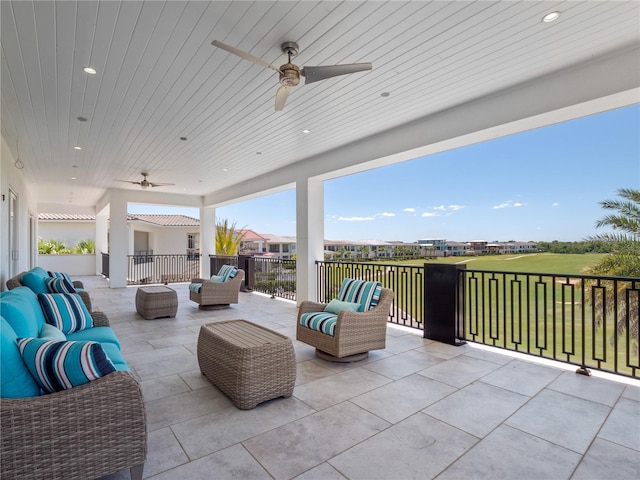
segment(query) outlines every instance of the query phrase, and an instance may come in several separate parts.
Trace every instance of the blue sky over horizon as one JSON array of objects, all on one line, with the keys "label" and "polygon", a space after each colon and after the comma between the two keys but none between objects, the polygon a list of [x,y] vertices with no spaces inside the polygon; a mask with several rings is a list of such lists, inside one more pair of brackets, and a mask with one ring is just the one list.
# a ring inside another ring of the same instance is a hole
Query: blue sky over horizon
[{"label": "blue sky over horizon", "polygon": [[[325,182],[325,238],[333,240],[396,240],[411,242],[424,238],[442,238],[455,241],[481,240],[496,241],[579,241],[600,231],[593,226],[606,213],[599,204],[602,200],[615,198],[619,188],[640,188],[640,104],[541,128],[331,180]],[[295,191],[284,192],[218,208],[215,215],[261,233],[295,236]],[[198,217],[198,209],[128,205],[130,213],[181,213]]]}]

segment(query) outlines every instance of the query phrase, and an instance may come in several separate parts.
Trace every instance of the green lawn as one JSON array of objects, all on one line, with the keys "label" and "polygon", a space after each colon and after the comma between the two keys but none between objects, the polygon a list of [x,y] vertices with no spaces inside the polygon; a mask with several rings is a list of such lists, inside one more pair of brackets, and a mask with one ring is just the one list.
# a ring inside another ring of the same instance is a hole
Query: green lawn
[{"label": "green lawn", "polygon": [[[512,255],[498,255],[471,257],[449,257],[430,260],[426,260],[427,263],[465,264],[467,269],[476,270],[505,271],[519,272],[573,274],[585,274],[584,269],[595,264],[607,254],[564,254],[538,253],[536,254]],[[413,261],[399,261],[398,264],[422,265],[425,260],[415,260]],[[390,264],[396,263],[391,260]]]}]

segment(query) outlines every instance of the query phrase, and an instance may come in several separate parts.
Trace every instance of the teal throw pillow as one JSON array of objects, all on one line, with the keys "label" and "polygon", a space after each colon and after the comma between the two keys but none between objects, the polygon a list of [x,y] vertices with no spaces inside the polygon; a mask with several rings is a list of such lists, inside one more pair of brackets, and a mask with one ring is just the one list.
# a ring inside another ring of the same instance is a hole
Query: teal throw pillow
[{"label": "teal throw pillow", "polygon": [[52,325],[46,323],[42,326],[39,337],[40,339],[58,341],[66,341],[67,339],[66,335],[62,331],[56,327]]},{"label": "teal throw pillow", "polygon": [[338,314],[342,311],[347,310],[345,311],[357,312],[360,307],[360,303],[355,303],[337,300],[338,299],[334,299],[325,307],[324,311],[329,313]]},{"label": "teal throw pillow", "polygon": [[223,283],[225,282],[225,278],[222,276],[218,275],[214,275],[209,279],[213,282],[219,283]]},{"label": "teal throw pillow", "polygon": [[44,293],[48,293],[46,281],[49,277],[42,277],[39,273],[33,272],[27,272],[22,276],[21,281],[22,284],[32,290],[35,294]]}]

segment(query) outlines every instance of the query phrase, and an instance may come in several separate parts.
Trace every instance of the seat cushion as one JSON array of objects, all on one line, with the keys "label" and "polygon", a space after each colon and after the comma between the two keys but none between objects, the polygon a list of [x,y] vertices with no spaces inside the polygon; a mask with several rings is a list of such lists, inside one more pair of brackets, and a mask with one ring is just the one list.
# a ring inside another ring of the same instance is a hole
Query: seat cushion
[{"label": "seat cushion", "polygon": [[10,325],[3,317],[0,317],[0,397],[5,398],[24,398],[38,396],[41,394],[41,390],[31,374],[23,360],[18,348],[17,341],[17,337]]},{"label": "seat cushion", "polygon": [[337,299],[341,301],[360,304],[359,312],[365,312],[375,307],[378,303],[381,294],[382,286],[380,282],[367,281],[345,278],[342,283]]},{"label": "seat cushion", "polygon": [[334,336],[335,328],[338,316],[335,314],[324,312],[308,312],[301,315],[300,320],[300,324],[306,327],[329,335]]},{"label": "seat cushion", "polygon": [[18,339],[18,347],[24,361],[35,380],[45,392],[52,393],[72,388],[92,381],[115,371],[115,367],[106,355],[101,345],[96,342],[59,342],[33,338]]},{"label": "seat cushion", "polygon": [[189,286],[189,290],[192,292],[196,293],[200,293],[201,287],[202,287],[202,283],[191,283]]},{"label": "seat cushion", "polygon": [[107,356],[111,361],[115,367],[116,371],[130,371],[130,370],[119,349],[117,346],[111,343],[101,343],[102,348]]},{"label": "seat cushion", "polygon": [[67,334],[93,327],[93,320],[82,299],[78,294],[55,293],[53,294],[39,294],[38,299],[44,313],[46,322],[59,328],[63,333]]},{"label": "seat cushion", "polygon": [[117,337],[111,328],[107,326],[100,326],[74,332],[66,335],[68,340],[81,341],[95,341],[104,344],[113,344],[120,350],[120,343]]}]

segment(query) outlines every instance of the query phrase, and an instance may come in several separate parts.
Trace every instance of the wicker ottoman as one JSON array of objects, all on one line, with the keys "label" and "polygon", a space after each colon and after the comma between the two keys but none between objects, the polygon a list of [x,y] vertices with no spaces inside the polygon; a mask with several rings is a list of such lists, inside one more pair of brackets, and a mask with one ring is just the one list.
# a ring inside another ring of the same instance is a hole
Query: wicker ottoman
[{"label": "wicker ottoman", "polygon": [[253,408],[262,402],[282,396],[290,397],[293,393],[296,376],[296,362],[292,341],[285,336],[244,320],[229,320],[201,326],[197,347],[197,356],[201,372],[216,386],[230,397],[236,407],[244,410]]},{"label": "wicker ottoman", "polygon": [[175,317],[178,305],[177,293],[171,288],[164,286],[151,286],[147,287],[139,287],[136,293],[136,310],[142,317],[148,320],[163,317]]}]

